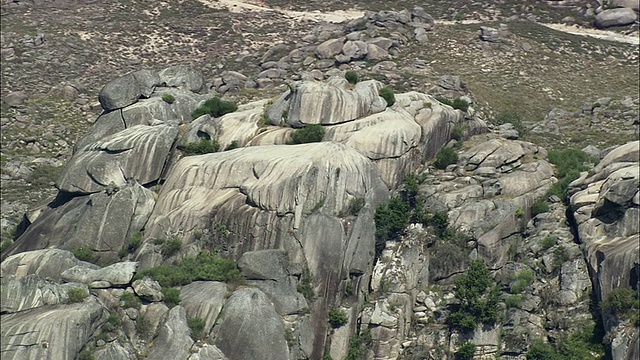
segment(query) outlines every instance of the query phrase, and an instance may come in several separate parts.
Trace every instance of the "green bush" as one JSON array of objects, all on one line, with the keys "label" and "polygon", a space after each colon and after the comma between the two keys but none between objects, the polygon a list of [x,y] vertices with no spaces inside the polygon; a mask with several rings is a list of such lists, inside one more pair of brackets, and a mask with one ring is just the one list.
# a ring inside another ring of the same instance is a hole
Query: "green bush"
[{"label": "green bush", "polygon": [[540,246],[541,246],[543,250],[547,250],[557,244],[557,237],[552,235],[549,235],[545,237],[540,241]]},{"label": "green bush", "polygon": [[365,204],[365,199],[360,197],[356,198],[353,198],[350,202],[347,210],[347,214],[350,215],[356,216],[364,206]]},{"label": "green bush", "polygon": [[450,319],[451,325],[465,330],[473,330],[479,323],[490,324],[495,322],[497,318],[497,305],[501,292],[492,279],[490,273],[482,259],[478,259],[470,262],[469,268],[465,274],[459,276],[455,281],[455,296],[459,301],[460,304],[457,310],[451,314]]},{"label": "green bush", "polygon": [[527,360],[563,360],[556,352],[554,348],[550,345],[546,344],[539,340],[536,340],[532,346],[529,349],[526,355]]},{"label": "green bush", "polygon": [[359,77],[356,71],[350,70],[345,72],[345,79],[351,84],[357,84],[359,81]]},{"label": "green bush", "polygon": [[397,239],[401,235],[408,223],[410,218],[410,210],[409,205],[398,196],[394,196],[386,203],[381,204],[376,210],[374,217],[376,228],[376,252],[379,254],[382,250],[386,241]]},{"label": "green bush", "polygon": [[497,125],[502,125],[507,123],[511,123],[514,127],[514,128],[518,133],[521,136],[525,135],[526,129],[523,124],[521,118],[518,114],[514,113],[499,113],[494,120]]},{"label": "green bush", "polygon": [[308,302],[313,302],[315,299],[315,294],[313,286],[313,280],[311,272],[308,268],[304,268],[301,275],[300,279],[297,285],[297,291],[301,293],[306,298]]},{"label": "green bush", "polygon": [[198,142],[192,142],[185,145],[179,148],[185,153],[185,157],[186,156],[200,155],[210,153],[214,153],[218,151],[220,147],[219,143],[215,140],[210,140],[202,136]]},{"label": "green bush", "polygon": [[239,147],[238,141],[237,140],[233,140],[224,150],[225,151],[227,151],[235,149]]},{"label": "green bush", "polygon": [[165,288],[162,290],[164,297],[164,301],[166,305],[170,308],[172,308],[179,304],[181,301],[180,292],[178,289],[174,288]]},{"label": "green bush", "polygon": [[347,324],[348,320],[348,316],[346,312],[335,307],[330,309],[328,316],[328,320],[332,327],[334,328],[338,328]]},{"label": "green bush", "polygon": [[89,349],[85,349],[78,354],[78,360],[95,360],[95,358],[91,351]]},{"label": "green bush", "polygon": [[185,285],[197,280],[208,281],[222,281],[234,283],[239,283],[243,281],[243,277],[236,265],[233,261],[221,258],[213,254],[202,252],[197,256],[185,258],[176,266],[170,265],[163,265],[138,272],[134,277],[134,280],[141,279],[146,276],[149,276],[158,282],[163,287],[172,287]]},{"label": "green bush", "polygon": [[527,269],[517,273],[513,275],[512,280],[515,280],[511,285],[510,290],[512,294],[519,294],[532,284],[535,279],[535,271],[532,269]]},{"label": "green bush", "polygon": [[181,250],[182,246],[182,241],[175,237],[173,237],[169,239],[162,245],[161,253],[165,256],[169,257],[175,254]]},{"label": "green bush", "polygon": [[68,303],[80,303],[84,301],[89,295],[87,291],[83,288],[79,287],[75,288],[71,288],[66,291],[68,298]]},{"label": "green bush", "polygon": [[469,103],[465,100],[461,98],[457,98],[453,100],[452,107],[455,109],[457,109],[467,112],[469,107]]},{"label": "green bush", "polygon": [[637,292],[629,288],[617,288],[610,291],[600,305],[601,309],[621,319],[625,319],[632,315],[632,313],[639,311],[640,305]]},{"label": "green bush", "polygon": [[369,329],[365,329],[359,334],[354,337],[350,342],[348,351],[347,355],[343,360],[360,360],[365,359],[368,350],[370,346],[372,341],[371,335]]},{"label": "green bush", "polygon": [[556,170],[558,181],[553,185],[549,192],[549,195],[556,195],[566,201],[567,195],[567,191],[569,184],[580,176],[580,172],[588,170],[591,164],[595,163],[599,160],[593,158],[579,149],[568,148],[560,151],[552,150],[548,152],[548,160],[556,166]]},{"label": "green bush", "polygon": [[590,359],[595,360],[604,358],[604,349],[602,345],[601,340],[598,336],[593,325],[587,325],[567,336],[562,336],[557,339],[554,345],[546,344],[539,340],[535,340],[526,355],[528,360],[559,360]]},{"label": "green bush", "polygon": [[541,199],[536,201],[532,204],[532,205],[530,209],[531,215],[533,217],[539,214],[549,212],[550,208],[548,203],[545,199]]},{"label": "green bush", "polygon": [[394,105],[395,101],[395,97],[393,89],[389,87],[384,87],[379,90],[379,95],[387,102],[387,106],[391,106]]},{"label": "green bush", "polygon": [[217,97],[208,100],[194,111],[192,114],[192,118],[194,120],[203,115],[208,114],[214,118],[222,116],[225,114],[233,112],[237,110],[237,106],[235,103],[231,102],[224,101]]},{"label": "green bush", "polygon": [[123,308],[128,309],[126,308],[131,308],[140,309],[141,307],[141,301],[134,293],[129,291],[125,291],[121,296],[120,300],[123,304]]},{"label": "green bush", "polygon": [[321,142],[324,136],[325,131],[322,125],[316,124],[311,124],[299,129],[295,130],[292,135],[290,144],[301,144],[306,143]]},{"label": "green bush", "polygon": [[206,333],[204,333],[205,322],[203,319],[199,318],[191,318],[193,319],[188,319],[188,325],[190,329],[190,334],[191,338],[195,341],[202,340],[206,337]]},{"label": "green bush", "polygon": [[171,104],[175,102],[175,97],[172,95],[167,93],[162,95],[162,100],[169,104]]},{"label": "green bush", "polygon": [[103,326],[102,330],[108,332],[112,332],[118,329],[122,325],[122,321],[118,315],[114,313],[110,313],[110,314],[107,320]]},{"label": "green bush", "polygon": [[451,138],[457,141],[460,141],[464,139],[464,137],[465,131],[463,127],[459,125],[455,125],[451,131]]},{"label": "green bush", "polygon": [[93,252],[96,250],[92,247],[82,247],[73,250],[73,255],[79,260],[92,263],[97,264],[99,260],[99,255]]},{"label": "green bush", "polygon": [[142,243],[143,232],[137,232],[132,235],[132,236],[130,241],[128,245],[125,246],[120,250],[119,255],[121,258],[126,256],[128,254],[134,254],[140,246]]},{"label": "green bush", "polygon": [[505,305],[509,308],[521,308],[521,307],[523,303],[523,299],[521,295],[509,295],[505,300]]},{"label": "green bush", "polygon": [[457,163],[458,159],[457,153],[452,149],[448,147],[443,147],[437,152],[435,163],[434,161],[434,166],[439,169],[445,169],[448,165]]},{"label": "green bush", "polygon": [[456,359],[463,360],[470,360],[474,358],[476,347],[475,343],[467,341],[462,343],[460,347],[456,353]]},{"label": "green bush", "polygon": [[564,246],[559,246],[554,250],[553,255],[553,266],[552,266],[554,271],[560,269],[564,263],[568,261],[570,259],[570,255],[568,249]]}]

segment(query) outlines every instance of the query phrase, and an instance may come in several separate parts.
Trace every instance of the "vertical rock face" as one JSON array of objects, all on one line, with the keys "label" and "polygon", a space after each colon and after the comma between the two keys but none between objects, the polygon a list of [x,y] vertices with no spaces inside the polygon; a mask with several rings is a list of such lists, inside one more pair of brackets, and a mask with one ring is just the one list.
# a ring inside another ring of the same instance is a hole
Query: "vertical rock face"
[{"label": "vertical rock face", "polygon": [[189,350],[194,342],[190,336],[190,330],[187,324],[186,310],[181,306],[175,306],[170,310],[166,321],[159,331],[158,336],[151,349],[147,358],[160,360],[165,359],[186,359],[189,355]]},{"label": "vertical rock face", "polygon": [[288,347],[284,335],[284,326],[278,315],[264,293],[257,289],[243,288],[234,292],[229,299],[219,323],[213,331],[216,335],[215,345],[219,347],[229,359],[249,359],[286,360],[290,359]]}]

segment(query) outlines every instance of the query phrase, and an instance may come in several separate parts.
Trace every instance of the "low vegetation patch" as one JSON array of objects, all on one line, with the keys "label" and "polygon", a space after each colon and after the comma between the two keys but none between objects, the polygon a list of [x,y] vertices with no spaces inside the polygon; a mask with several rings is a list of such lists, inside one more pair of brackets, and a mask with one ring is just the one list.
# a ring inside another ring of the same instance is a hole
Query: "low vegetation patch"
[{"label": "low vegetation patch", "polygon": [[189,143],[179,148],[184,152],[185,156],[199,155],[218,152],[220,146],[216,139],[212,140],[203,137],[198,141]]},{"label": "low vegetation patch", "polygon": [[390,87],[384,87],[379,90],[379,95],[387,102],[387,106],[391,106],[395,104],[395,97],[393,89]]},{"label": "low vegetation patch", "polygon": [[297,285],[297,291],[302,294],[309,302],[313,302],[315,299],[315,294],[312,280],[313,280],[311,272],[308,268],[304,268],[301,275],[300,279]]},{"label": "low vegetation patch", "polygon": [[140,299],[132,292],[128,291],[125,291],[121,296],[120,300],[123,304],[123,308],[128,309],[126,308],[131,308],[140,309],[142,304]]},{"label": "low vegetation patch", "polygon": [[474,355],[475,355],[476,347],[475,343],[468,341],[466,341],[462,343],[460,347],[456,353],[456,359],[459,360],[469,360],[473,359]]},{"label": "low vegetation patch", "polygon": [[619,319],[625,320],[629,318],[633,317],[633,321],[637,326],[639,317],[638,313],[640,310],[640,300],[637,292],[629,288],[616,288],[609,292],[600,305],[601,309],[615,316]]},{"label": "low vegetation patch", "polygon": [[447,147],[443,147],[437,152],[435,163],[434,161],[434,166],[439,169],[445,169],[449,165],[457,163],[458,159],[458,154],[451,148]]},{"label": "low vegetation patch", "polygon": [[166,305],[170,308],[172,308],[178,305],[181,301],[180,292],[178,289],[174,288],[166,288],[162,290],[164,297],[164,301]]},{"label": "low vegetation patch", "polygon": [[410,210],[409,205],[398,196],[394,196],[386,203],[381,204],[376,210],[374,217],[374,219],[376,226],[376,254],[380,254],[384,248],[386,241],[393,240],[397,240],[399,236],[403,233],[406,226],[408,225],[410,217]]},{"label": "low vegetation patch", "polygon": [[351,84],[357,84],[359,81],[359,77],[356,71],[350,70],[345,72],[345,79]]},{"label": "low vegetation patch", "polygon": [[188,319],[188,325],[190,329],[190,334],[191,338],[195,341],[202,340],[204,340],[206,336],[206,333],[204,332],[205,322],[203,319],[199,318],[190,318],[192,319]]},{"label": "low vegetation patch", "polygon": [[103,326],[102,330],[108,332],[113,332],[120,328],[122,324],[122,322],[120,318],[117,314],[111,312],[107,320]]},{"label": "low vegetation patch", "polygon": [[348,316],[346,312],[340,309],[334,307],[330,309],[328,316],[328,320],[332,327],[334,328],[338,328],[347,324],[348,320]]},{"label": "low vegetation patch", "polygon": [[535,279],[535,271],[531,269],[527,269],[513,275],[512,279],[513,281],[510,287],[511,294],[519,294],[521,293],[532,284]]},{"label": "low vegetation patch", "polygon": [[170,287],[186,285],[198,280],[207,281],[221,281],[233,283],[239,283],[245,280],[234,262],[209,253],[201,252],[198,256],[185,258],[176,265],[162,265],[136,273],[134,280],[141,279],[146,276],[149,276],[158,282],[163,287],[169,288]]},{"label": "low vegetation patch", "polygon": [[287,144],[301,144],[306,143],[321,142],[324,136],[325,131],[322,125],[316,124],[310,124],[312,125],[307,125],[302,128],[295,130],[291,137],[291,141]]},{"label": "low vegetation patch", "polygon": [[549,212],[550,210],[549,203],[545,200],[543,199],[539,199],[533,203],[530,209],[531,215],[533,217],[539,214]]},{"label": "low vegetation patch", "polygon": [[569,360],[578,359],[591,360],[602,359],[604,356],[604,349],[596,333],[594,325],[585,325],[579,330],[567,336],[561,337],[553,344],[546,344],[539,340],[535,341],[526,354],[527,360]]},{"label": "low vegetation patch", "polygon": [[79,303],[83,302],[85,298],[89,296],[88,292],[84,288],[78,287],[76,288],[72,288],[68,290],[67,289],[68,303]]},{"label": "low vegetation patch", "polygon": [[350,342],[348,351],[347,355],[343,360],[358,360],[365,359],[367,353],[370,346],[372,342],[372,338],[369,329],[365,329],[359,334],[353,338]]},{"label": "low vegetation patch", "polygon": [[162,96],[162,100],[169,104],[171,104],[175,102],[175,97],[173,95],[169,94],[163,94]]},{"label": "low vegetation patch", "polygon": [[465,112],[468,111],[469,105],[469,103],[464,99],[459,97],[455,99],[451,100],[441,97],[437,97],[436,99],[441,103],[450,106],[455,109],[458,109]]},{"label": "low vegetation patch", "polygon": [[553,184],[549,192],[549,195],[555,195],[566,201],[567,199],[567,191],[569,184],[580,176],[580,172],[589,170],[593,164],[598,163],[597,159],[593,158],[584,152],[577,149],[570,148],[558,151],[552,150],[548,152],[548,160],[556,166],[558,181]]},{"label": "low vegetation patch", "polygon": [[161,253],[165,256],[169,257],[175,254],[181,250],[182,248],[182,242],[179,238],[175,237],[172,237],[164,242],[161,249]]},{"label": "low vegetation patch", "polygon": [[524,136],[526,133],[526,129],[519,114],[510,112],[505,113],[500,113],[496,116],[495,121],[496,125],[502,125],[507,123],[511,123],[520,136]]},{"label": "low vegetation patch", "polygon": [[540,240],[540,246],[541,246],[543,250],[547,250],[557,244],[557,237],[552,235],[549,235]]},{"label": "low vegetation patch", "polygon": [[73,253],[76,258],[82,261],[88,262],[92,263],[97,264],[99,260],[99,255],[95,253],[95,249],[92,247],[82,247],[73,250]]},{"label": "low vegetation patch", "polygon": [[509,308],[521,308],[523,303],[523,299],[521,295],[509,295],[505,300],[505,305]]},{"label": "low vegetation patch", "polygon": [[218,97],[214,97],[208,100],[195,110],[193,111],[192,115],[192,119],[196,119],[201,116],[207,114],[213,117],[219,117],[237,110],[237,106],[235,103],[222,100]]}]

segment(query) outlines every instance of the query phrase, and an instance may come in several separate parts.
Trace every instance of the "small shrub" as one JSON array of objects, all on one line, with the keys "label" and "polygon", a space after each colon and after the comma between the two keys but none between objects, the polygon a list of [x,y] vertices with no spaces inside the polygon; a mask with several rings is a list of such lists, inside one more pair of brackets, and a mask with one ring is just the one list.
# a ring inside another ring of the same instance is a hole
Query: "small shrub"
[{"label": "small shrub", "polygon": [[531,269],[526,269],[513,275],[512,279],[515,281],[511,285],[510,290],[512,294],[519,294],[532,284],[535,279],[535,271]]},{"label": "small shrub", "polygon": [[168,239],[162,246],[161,252],[163,255],[168,257],[173,255],[181,250],[182,246],[182,241],[179,239],[175,237]]},{"label": "small shrub", "polygon": [[359,334],[354,337],[350,342],[348,351],[346,356],[343,360],[359,360],[364,359],[370,346],[372,341],[371,335],[369,329],[365,329]]},{"label": "small shrub", "polygon": [[447,105],[453,107],[453,105],[452,101],[446,98],[442,97],[436,97],[436,100],[442,104]]},{"label": "small shrub", "polygon": [[391,198],[388,202],[380,205],[376,210],[374,217],[376,228],[376,250],[377,254],[380,254],[386,241],[397,239],[404,230],[408,223],[410,218],[410,210],[408,204],[399,197],[396,196]]},{"label": "small shrub", "polygon": [[457,141],[460,141],[464,139],[464,129],[463,127],[459,125],[455,125],[452,130],[451,133],[451,138]]},{"label": "small shrub", "polygon": [[89,349],[85,349],[78,354],[78,360],[95,360],[95,358],[91,351]]},{"label": "small shrub", "polygon": [[353,286],[351,281],[348,281],[345,286],[345,290],[344,291],[345,297],[348,297],[352,295],[353,293]]},{"label": "small shrub", "polygon": [[239,145],[237,140],[233,140],[224,150],[225,151],[227,151],[235,149],[239,147]]},{"label": "small shrub", "polygon": [[179,304],[181,301],[180,292],[178,289],[174,288],[167,288],[162,290],[164,297],[164,301],[166,305],[170,308],[172,308]]},{"label": "small shrub", "polygon": [[466,330],[471,330],[475,328],[478,323],[491,324],[495,322],[497,318],[497,305],[501,291],[495,284],[488,269],[482,259],[472,260],[466,273],[458,277],[455,281],[455,289],[454,296],[459,300],[460,304],[458,308],[450,317],[450,325]]},{"label": "small shrub", "polygon": [[541,246],[543,250],[547,250],[557,244],[557,237],[552,235],[549,235],[545,237],[540,241],[540,246]]},{"label": "small shrub", "polygon": [[522,209],[517,209],[515,213],[516,217],[520,218],[524,216],[525,213],[524,212]]},{"label": "small shrub", "polygon": [[194,111],[192,114],[192,118],[194,120],[203,115],[208,114],[213,117],[219,117],[225,114],[233,112],[237,110],[237,105],[232,102],[224,101],[217,97],[208,100]]},{"label": "small shrub", "polygon": [[315,299],[315,294],[312,281],[312,276],[311,272],[308,268],[304,268],[302,272],[301,277],[297,285],[297,291],[301,293],[309,302],[313,302]]},{"label": "small shrub", "polygon": [[379,95],[387,102],[387,106],[391,106],[394,105],[395,101],[395,96],[392,88],[388,87],[384,87],[379,90]]},{"label": "small shrub", "polygon": [[199,318],[191,318],[193,319],[188,319],[188,325],[190,329],[190,334],[191,338],[195,341],[202,340],[207,336],[204,332],[205,322],[203,319]]},{"label": "small shrub", "polygon": [[120,299],[123,304],[123,308],[128,309],[126,308],[131,308],[140,309],[141,305],[141,301],[134,293],[129,291],[125,291],[122,295]]},{"label": "small shrub", "polygon": [[637,292],[628,288],[617,288],[610,291],[600,305],[603,310],[621,319],[624,319],[630,316],[633,312],[637,313],[640,309],[640,305]]},{"label": "small shrub", "polygon": [[351,84],[357,84],[359,81],[359,77],[356,71],[350,70],[345,72],[345,79]]},{"label": "small shrub", "polygon": [[457,163],[458,159],[457,153],[453,149],[446,147],[442,147],[436,155],[436,159],[434,163],[434,166],[439,169],[445,169],[448,165]]},{"label": "small shrub", "polygon": [[146,316],[140,316],[136,319],[136,323],[135,326],[137,334],[143,339],[147,339],[151,334],[150,334],[151,324],[149,320],[148,320]]},{"label": "small shrub", "polygon": [[321,142],[324,136],[325,131],[322,125],[316,124],[308,125],[300,129],[295,130],[292,135],[290,144],[301,144],[306,143]]},{"label": "small shrub", "polygon": [[338,328],[347,324],[348,320],[348,316],[346,312],[337,308],[331,308],[328,315],[329,316],[328,320],[332,327],[334,328]]},{"label": "small shrub", "polygon": [[84,301],[84,299],[88,297],[89,295],[87,291],[83,288],[80,287],[76,288],[72,288],[68,290],[67,289],[68,303],[80,303]]},{"label": "small shrub", "polygon": [[360,197],[356,198],[354,198],[350,201],[349,206],[347,212],[347,214],[351,215],[356,216],[364,206],[365,204],[365,199]]},{"label": "small shrub", "polygon": [[122,322],[120,318],[117,314],[113,313],[111,313],[103,326],[102,330],[108,332],[112,332],[118,329],[122,324]]},{"label": "small shrub", "polygon": [[463,360],[469,360],[473,359],[475,353],[476,347],[475,343],[467,341],[462,343],[460,347],[456,353],[456,359]]},{"label": "small shrub", "polygon": [[452,106],[454,109],[458,109],[464,112],[467,112],[469,107],[469,103],[465,100],[461,98],[457,98],[453,100]]},{"label": "small shrub", "polygon": [[550,345],[546,344],[539,340],[536,340],[532,346],[529,349],[526,355],[527,360],[561,360],[561,358],[556,352],[554,348]]},{"label": "small shrub", "polygon": [[505,300],[505,305],[509,308],[521,308],[522,304],[523,304],[523,300],[522,296],[518,295],[509,295]]},{"label": "small shrub", "polygon": [[564,263],[570,259],[570,255],[568,249],[564,246],[560,246],[554,250],[553,255],[554,259],[553,260],[553,269],[554,271],[560,269]]},{"label": "small shrub", "polygon": [[497,125],[502,125],[507,123],[511,123],[514,127],[514,128],[518,133],[521,136],[525,135],[526,130],[519,115],[515,113],[499,113],[494,120]]},{"label": "small shrub", "polygon": [[180,148],[186,156],[200,155],[210,153],[214,153],[218,151],[220,147],[219,143],[215,140],[210,140],[202,136],[198,142],[191,142]]},{"label": "small shrub", "polygon": [[597,162],[598,160],[591,157],[581,150],[569,148],[559,151],[552,150],[548,152],[548,160],[556,166],[556,170],[558,181],[552,185],[552,187],[549,192],[549,195],[556,195],[566,201],[567,197],[567,191],[569,184],[580,176],[580,172],[588,170],[590,166],[589,165]]},{"label": "small shrub", "polygon": [[531,213],[532,218],[533,217],[539,214],[549,212],[550,209],[547,201],[543,199],[542,199],[535,201],[532,205],[530,209]]},{"label": "small shrub", "polygon": [[92,247],[82,247],[74,250],[73,251],[74,256],[78,259],[82,261],[84,261],[96,264],[99,260],[99,255],[93,252],[96,250]]},{"label": "small shrub", "polygon": [[0,245],[0,253],[3,253],[7,248],[13,244],[13,241],[11,240],[4,240]]},{"label": "small shrub", "polygon": [[175,97],[172,95],[167,93],[162,95],[162,100],[169,104],[171,104],[175,102]]}]

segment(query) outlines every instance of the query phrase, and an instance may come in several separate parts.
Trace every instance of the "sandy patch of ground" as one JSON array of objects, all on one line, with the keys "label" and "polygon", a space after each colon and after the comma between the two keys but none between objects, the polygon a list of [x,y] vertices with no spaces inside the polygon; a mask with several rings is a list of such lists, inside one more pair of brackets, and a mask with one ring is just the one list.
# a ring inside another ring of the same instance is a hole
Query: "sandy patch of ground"
[{"label": "sandy patch of ground", "polygon": [[225,8],[232,12],[243,13],[248,11],[271,12],[275,15],[282,15],[296,21],[305,20],[320,22],[322,21],[326,22],[337,23],[344,22],[364,16],[364,11],[352,10],[341,10],[325,13],[317,11],[312,12],[296,11],[270,8],[258,1],[218,0],[200,0],[200,2],[212,8],[218,9]]},{"label": "sandy patch of ground", "polygon": [[552,29],[576,35],[587,36],[605,40],[631,44],[636,45],[640,45],[640,38],[636,35],[625,35],[617,33],[611,31],[592,29],[583,28],[576,26],[570,26],[562,24],[550,24],[540,23],[540,24]]}]

